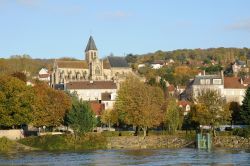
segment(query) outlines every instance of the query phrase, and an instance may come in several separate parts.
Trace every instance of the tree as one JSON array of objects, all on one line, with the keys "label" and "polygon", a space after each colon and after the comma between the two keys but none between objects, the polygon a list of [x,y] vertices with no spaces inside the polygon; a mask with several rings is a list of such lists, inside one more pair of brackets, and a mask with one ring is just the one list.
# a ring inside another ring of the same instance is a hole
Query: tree
[{"label": "tree", "polygon": [[199,92],[197,97],[195,106],[193,110],[193,119],[201,125],[209,125],[212,132],[215,137],[215,127],[221,124],[224,124],[231,120],[231,113],[229,109],[229,107],[222,99],[222,98],[217,91],[209,89],[204,89]]},{"label": "tree", "polygon": [[170,98],[167,103],[167,109],[166,107],[165,117],[164,121],[165,123],[168,127],[168,131],[171,133],[175,133],[178,127],[179,126],[181,125],[180,114],[180,110],[178,105],[177,104],[176,100],[174,98]]},{"label": "tree", "polygon": [[28,124],[32,119],[33,108],[34,102],[34,93],[31,87],[26,86],[26,84],[22,81],[16,78],[10,76],[4,75],[0,75],[0,124],[1,126],[10,127],[16,127],[23,124]]},{"label": "tree", "polygon": [[240,115],[241,111],[240,113],[241,108],[238,102],[230,102],[229,104],[229,108],[232,113],[232,119],[231,123],[234,124],[241,124],[242,122],[241,113]]},{"label": "tree", "polygon": [[92,131],[92,129],[96,126],[97,122],[97,119],[96,119],[94,114],[90,107],[89,103],[83,101],[78,99],[78,97],[73,95],[72,98],[72,107],[71,109],[66,116],[66,123],[74,130],[75,136],[78,135],[80,135],[87,132]]},{"label": "tree", "polygon": [[241,117],[243,121],[244,124],[249,125],[250,123],[250,88],[249,86],[245,93],[245,96],[242,102],[241,111],[240,110]]},{"label": "tree", "polygon": [[15,72],[10,75],[14,77],[15,77],[26,83],[27,79],[26,75],[22,72]]},{"label": "tree", "polygon": [[108,109],[104,111],[103,111],[101,115],[101,122],[107,125],[108,125],[109,129],[112,127],[110,126],[118,122],[118,113],[114,110]]},{"label": "tree", "polygon": [[118,92],[117,100],[115,104],[115,110],[118,111],[119,118],[127,124],[136,126],[140,128],[144,131],[144,137],[146,136],[146,132],[148,128],[158,126],[162,122],[163,110],[162,112],[163,98],[163,94],[162,90],[158,87],[154,87],[147,85],[140,81],[137,77],[133,76],[129,76],[122,84]]},{"label": "tree", "polygon": [[36,92],[35,105],[35,110],[33,116],[34,116],[33,125],[37,127],[45,126],[50,127],[60,126],[63,122],[66,112],[70,110],[71,106],[71,101],[69,96],[62,91],[54,90],[44,83],[39,82],[34,86],[35,94]]}]

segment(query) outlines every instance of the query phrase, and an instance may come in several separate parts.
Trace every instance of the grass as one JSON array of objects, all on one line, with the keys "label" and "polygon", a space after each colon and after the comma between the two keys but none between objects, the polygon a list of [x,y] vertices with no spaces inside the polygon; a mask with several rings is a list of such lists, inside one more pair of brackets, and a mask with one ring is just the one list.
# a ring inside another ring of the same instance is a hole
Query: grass
[{"label": "grass", "polygon": [[14,142],[6,138],[7,137],[3,137],[1,138],[0,139],[0,152],[7,152],[12,150],[15,144]]},{"label": "grass", "polygon": [[89,133],[75,138],[74,135],[49,135],[34,137],[30,137],[19,140],[19,143],[29,146],[41,149],[42,150],[52,151],[69,150],[77,150],[96,149],[105,149],[107,144],[106,138],[100,134],[96,133]]}]

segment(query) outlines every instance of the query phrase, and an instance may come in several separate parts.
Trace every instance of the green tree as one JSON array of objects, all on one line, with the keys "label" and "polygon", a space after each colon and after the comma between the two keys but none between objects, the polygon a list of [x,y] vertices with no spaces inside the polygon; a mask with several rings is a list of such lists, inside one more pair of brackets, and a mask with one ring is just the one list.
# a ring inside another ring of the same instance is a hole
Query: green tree
[{"label": "green tree", "polygon": [[250,87],[248,87],[245,93],[245,96],[242,102],[241,111],[240,110],[241,117],[243,121],[244,124],[249,125],[250,123]]},{"label": "green tree", "polygon": [[221,125],[219,124],[224,124],[230,121],[231,119],[231,113],[229,109],[229,106],[224,102],[222,98],[217,91],[209,89],[204,89],[199,92],[195,102],[196,102],[194,109],[192,110],[193,120],[197,122],[201,125],[206,125],[210,126],[212,132],[215,137],[215,127]]},{"label": "green tree", "polygon": [[0,75],[0,124],[1,126],[10,127],[16,127],[23,124],[28,124],[32,119],[33,108],[34,102],[34,93],[31,87],[26,86],[26,84],[22,81],[16,78],[10,76],[4,75]]},{"label": "green tree", "polygon": [[66,121],[69,126],[74,130],[75,136],[78,135],[80,135],[90,131],[95,127],[97,123],[97,119],[96,119],[94,114],[90,107],[89,103],[83,101],[78,99],[77,96],[72,96],[72,107],[71,109],[66,116]]},{"label": "green tree", "polygon": [[175,133],[177,129],[181,124],[180,115],[180,110],[178,105],[176,101],[177,100],[173,98],[170,98],[169,100],[168,98],[167,107],[166,109],[164,121],[167,126],[168,131],[171,133]]},{"label": "green tree", "polygon": [[115,109],[119,114],[119,118],[127,124],[136,126],[140,128],[144,131],[144,137],[146,136],[146,132],[148,128],[158,126],[162,122],[163,110],[162,112],[163,98],[163,94],[162,90],[158,87],[153,87],[145,84],[138,79],[134,76],[130,76],[122,83],[118,92],[117,100],[115,104]]}]

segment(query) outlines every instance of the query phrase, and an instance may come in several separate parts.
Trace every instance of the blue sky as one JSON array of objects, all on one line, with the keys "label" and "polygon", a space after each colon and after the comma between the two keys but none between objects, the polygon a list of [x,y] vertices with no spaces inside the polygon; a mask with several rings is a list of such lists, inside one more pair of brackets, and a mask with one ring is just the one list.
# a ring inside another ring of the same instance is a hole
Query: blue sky
[{"label": "blue sky", "polygon": [[12,55],[23,54],[28,54],[35,58],[47,58],[72,57],[80,59],[84,59],[84,52],[89,36],[93,36],[101,57],[107,56],[111,53],[118,56],[122,56],[129,53],[140,54],[157,51],[158,50],[169,51],[177,49],[190,48],[233,47],[250,47],[250,12],[249,8],[250,4],[250,0],[0,0],[0,57],[8,57]]}]

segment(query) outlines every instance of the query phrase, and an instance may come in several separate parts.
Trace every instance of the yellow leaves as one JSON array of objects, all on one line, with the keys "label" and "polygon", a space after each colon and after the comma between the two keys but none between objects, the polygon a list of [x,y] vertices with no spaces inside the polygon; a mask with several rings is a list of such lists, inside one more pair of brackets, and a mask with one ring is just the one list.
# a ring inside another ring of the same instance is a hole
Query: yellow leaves
[{"label": "yellow leaves", "polygon": [[161,119],[162,113],[161,107],[163,103],[163,92],[157,87],[153,87],[146,85],[137,78],[133,76],[129,76],[121,85],[121,87],[118,93],[117,101],[115,104],[115,108],[119,113],[120,117],[122,114],[122,120],[123,120],[128,124],[132,124],[137,126],[141,126],[152,127],[157,125],[161,123]]}]

